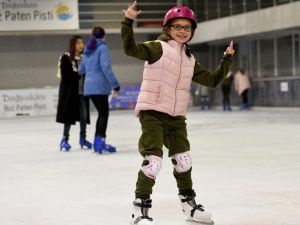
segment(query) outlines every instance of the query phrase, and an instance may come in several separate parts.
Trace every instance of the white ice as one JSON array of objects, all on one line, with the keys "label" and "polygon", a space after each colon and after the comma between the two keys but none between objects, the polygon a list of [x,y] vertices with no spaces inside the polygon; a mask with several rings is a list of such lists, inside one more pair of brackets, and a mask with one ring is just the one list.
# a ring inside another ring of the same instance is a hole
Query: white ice
[{"label": "white ice", "polygon": [[[81,150],[78,145],[79,131],[78,124],[71,129],[72,152],[60,152],[58,148],[63,126],[55,123],[54,117],[23,118],[0,119],[0,225],[127,225],[130,218],[137,174],[142,160],[137,149],[138,138],[141,132],[139,123],[131,111],[111,112],[108,130],[108,141],[118,147],[118,153],[110,155],[96,155],[91,151]],[[248,112],[233,111],[225,113],[219,110],[203,113],[194,108],[187,116],[188,130],[193,160],[193,172],[194,188],[197,193],[197,202],[203,204],[207,210],[211,211],[216,225],[300,225],[300,109],[279,109],[257,108]],[[187,224],[180,210],[175,180],[172,175],[172,165],[166,150],[161,172],[158,177],[153,196],[153,207],[149,213],[159,225],[183,225]],[[93,140],[94,124],[88,127],[88,139]],[[95,123],[96,115],[93,114],[91,123]]]}]

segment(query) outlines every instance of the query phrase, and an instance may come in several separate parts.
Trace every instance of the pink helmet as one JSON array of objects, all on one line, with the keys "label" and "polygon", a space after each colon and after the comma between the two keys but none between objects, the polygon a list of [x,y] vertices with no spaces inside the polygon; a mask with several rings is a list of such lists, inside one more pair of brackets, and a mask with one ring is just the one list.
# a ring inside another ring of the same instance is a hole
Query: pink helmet
[{"label": "pink helmet", "polygon": [[190,20],[191,21],[194,28],[194,30],[197,26],[197,21],[196,16],[192,10],[187,7],[183,6],[176,6],[172,8],[166,13],[163,23],[163,26],[166,26],[170,20],[177,18],[185,18]]}]

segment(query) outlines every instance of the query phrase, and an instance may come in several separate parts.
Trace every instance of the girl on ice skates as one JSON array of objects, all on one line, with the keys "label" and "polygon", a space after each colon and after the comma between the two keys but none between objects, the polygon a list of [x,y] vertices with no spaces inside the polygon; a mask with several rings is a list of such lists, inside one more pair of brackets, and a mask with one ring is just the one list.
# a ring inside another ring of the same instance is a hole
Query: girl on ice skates
[{"label": "girl on ice skates", "polygon": [[78,71],[78,67],[80,63],[81,59],[81,55],[83,51],[84,47],[83,39],[79,36],[75,35],[70,39],[68,51],[66,52],[60,57],[57,77],[61,78],[59,89],[59,95],[56,119],[56,122],[64,124],[63,137],[60,143],[60,150],[70,151],[71,147],[68,141],[71,125],[75,125],[76,121],[80,121],[80,136],[79,143],[82,149],[84,147],[88,149],[92,149],[92,144],[86,140],[86,124],[90,122],[89,103],[88,99],[83,95],[83,91],[84,75],[79,80]]},{"label": "girl on ice skates", "polygon": [[191,9],[181,6],[172,7],[166,14],[163,23],[163,33],[157,40],[140,43],[135,42],[132,25],[135,19],[142,11],[135,11],[136,1],[128,9],[123,10],[125,17],[122,23],[121,33],[124,51],[128,55],[146,61],[144,66],[143,79],[135,110],[135,114],[139,117],[142,129],[142,134],[139,141],[139,150],[144,159],[138,175],[135,192],[134,211],[132,215],[131,224],[138,225],[151,225],[155,224],[149,213],[152,203],[150,197],[157,176],[161,168],[163,152],[162,148],[164,144],[169,149],[168,154],[174,165],[174,176],[176,180],[183,212],[189,221],[212,224],[211,213],[205,211],[202,205],[197,205],[195,201],[196,194],[193,189],[191,176],[192,166],[191,158],[189,153],[190,147],[188,139],[185,119],[188,102],[191,81],[210,87],[216,87],[228,73],[234,51],[232,42],[225,52],[221,62],[214,72],[210,72],[197,62],[189,50],[187,42],[191,40],[197,27],[196,17]]}]

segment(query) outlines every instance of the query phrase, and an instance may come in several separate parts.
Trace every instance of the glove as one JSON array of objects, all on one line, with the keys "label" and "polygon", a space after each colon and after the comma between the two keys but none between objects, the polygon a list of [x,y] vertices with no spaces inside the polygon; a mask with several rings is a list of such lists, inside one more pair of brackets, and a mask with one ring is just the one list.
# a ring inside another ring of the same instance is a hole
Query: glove
[{"label": "glove", "polygon": [[120,86],[117,87],[116,88],[115,86],[114,91],[119,92],[120,90]]}]

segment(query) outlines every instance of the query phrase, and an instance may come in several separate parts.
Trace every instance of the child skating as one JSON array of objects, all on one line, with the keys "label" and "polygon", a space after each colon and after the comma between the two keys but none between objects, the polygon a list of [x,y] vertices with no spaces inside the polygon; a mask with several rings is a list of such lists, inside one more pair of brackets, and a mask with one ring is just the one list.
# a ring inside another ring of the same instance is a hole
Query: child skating
[{"label": "child skating", "polygon": [[169,156],[174,164],[174,174],[179,192],[178,196],[182,207],[182,211],[189,221],[213,224],[211,213],[207,212],[202,205],[196,204],[195,200],[196,194],[193,188],[191,175],[192,167],[192,161],[189,153],[190,147],[188,139],[185,119],[188,102],[191,81],[210,87],[216,87],[226,75],[232,62],[231,56],[234,54],[233,43],[226,50],[220,64],[214,72],[210,72],[197,62],[187,46],[187,42],[191,40],[197,27],[196,17],[191,9],[181,6],[170,9],[165,16],[163,23],[163,33],[157,40],[140,43],[135,41],[132,25],[135,19],[142,11],[135,11],[136,1],[127,10],[123,10],[125,17],[123,21],[121,34],[125,53],[130,56],[146,61],[144,66],[143,79],[135,110],[135,114],[139,117],[142,129],[142,134],[139,141],[139,151],[144,158],[138,176],[136,185],[134,207],[130,224],[137,225],[154,225],[155,223],[149,214],[149,210],[152,206],[151,194],[157,176],[161,168],[163,152],[163,145],[167,146]]}]

